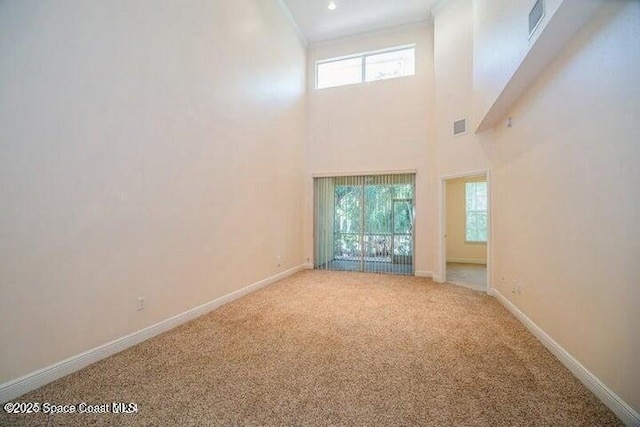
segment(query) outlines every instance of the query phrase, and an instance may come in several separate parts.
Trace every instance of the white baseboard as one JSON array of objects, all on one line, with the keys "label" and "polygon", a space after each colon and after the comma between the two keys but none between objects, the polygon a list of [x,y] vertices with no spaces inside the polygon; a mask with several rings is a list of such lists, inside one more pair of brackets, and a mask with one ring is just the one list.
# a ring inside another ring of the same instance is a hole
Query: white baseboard
[{"label": "white baseboard", "polygon": [[6,402],[44,385],[70,374],[100,360],[119,352],[207,313],[221,306],[259,289],[308,268],[308,264],[302,264],[267,278],[177,315],[150,326],[87,351],[0,385],[0,402]]},{"label": "white baseboard", "polygon": [[486,259],[482,259],[462,258],[447,258],[446,262],[455,263],[478,264],[482,265],[486,265],[487,263]]},{"label": "white baseboard", "polygon": [[628,426],[640,426],[640,414],[636,411],[609,388],[598,378],[586,368],[521,311],[495,288],[491,288],[488,293],[498,299],[534,336],[571,371],[574,375],[608,407]]},{"label": "white baseboard", "polygon": [[431,278],[433,277],[433,272],[429,271],[420,271],[416,270],[414,273],[415,277]]},{"label": "white baseboard", "polygon": [[445,282],[442,277],[441,275],[438,275],[434,273],[432,277],[434,282],[440,283],[444,283]]}]

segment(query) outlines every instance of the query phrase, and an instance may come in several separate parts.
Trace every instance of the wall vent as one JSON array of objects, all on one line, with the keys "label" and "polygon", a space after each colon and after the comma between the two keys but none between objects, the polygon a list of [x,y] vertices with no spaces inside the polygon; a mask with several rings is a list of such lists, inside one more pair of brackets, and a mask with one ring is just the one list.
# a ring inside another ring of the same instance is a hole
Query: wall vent
[{"label": "wall vent", "polygon": [[462,120],[455,121],[453,124],[453,135],[456,136],[466,133],[466,119],[460,119]]},{"label": "wall vent", "polygon": [[537,0],[533,6],[533,7],[529,13],[529,37],[533,34],[539,25],[544,15],[545,10],[544,5],[544,0]]}]

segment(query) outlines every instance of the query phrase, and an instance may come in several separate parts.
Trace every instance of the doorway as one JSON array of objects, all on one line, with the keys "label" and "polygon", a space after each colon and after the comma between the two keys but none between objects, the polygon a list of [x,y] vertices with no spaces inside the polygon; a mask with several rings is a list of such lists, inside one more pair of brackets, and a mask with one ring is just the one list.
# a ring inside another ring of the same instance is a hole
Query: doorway
[{"label": "doorway", "polygon": [[314,268],[344,271],[352,271],[409,275],[414,275],[414,208],[415,174],[394,174],[392,175],[380,175],[324,177],[314,179]]},{"label": "doorway", "polygon": [[441,178],[441,224],[440,229],[441,241],[440,250],[441,270],[440,281],[484,291],[488,291],[490,254],[489,247],[490,225],[489,208],[489,181],[487,172]]}]

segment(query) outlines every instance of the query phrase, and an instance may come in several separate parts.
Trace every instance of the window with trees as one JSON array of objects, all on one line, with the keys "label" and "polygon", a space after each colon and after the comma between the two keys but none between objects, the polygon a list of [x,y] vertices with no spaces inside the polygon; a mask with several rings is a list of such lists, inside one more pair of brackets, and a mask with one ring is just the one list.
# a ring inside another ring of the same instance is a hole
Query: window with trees
[{"label": "window with trees", "polygon": [[465,186],[466,202],[466,241],[474,243],[486,243],[488,231],[488,214],[487,209],[488,205],[487,188],[487,181],[479,182],[467,182]]},{"label": "window with trees", "polygon": [[320,89],[361,83],[413,75],[415,74],[415,45],[409,45],[371,52],[324,60],[316,62],[316,88]]},{"label": "window with trees", "polygon": [[314,183],[315,212],[314,217],[315,249],[314,262],[315,268],[324,269],[391,273],[413,275],[414,215],[414,198],[415,174],[382,175],[330,177],[315,178]]}]

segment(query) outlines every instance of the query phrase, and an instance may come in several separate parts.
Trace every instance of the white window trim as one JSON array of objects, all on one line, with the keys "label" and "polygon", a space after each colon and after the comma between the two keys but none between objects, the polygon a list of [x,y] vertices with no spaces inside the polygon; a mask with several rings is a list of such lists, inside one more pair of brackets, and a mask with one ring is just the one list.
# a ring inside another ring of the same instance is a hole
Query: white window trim
[{"label": "white window trim", "polygon": [[[367,57],[385,53],[389,53],[409,49],[414,49],[414,56],[415,54],[416,43],[397,46],[376,50],[330,58],[316,61],[315,66],[315,80],[314,89],[319,90],[328,89],[336,87],[357,85],[358,84],[368,83],[366,80],[366,59]],[[321,88],[318,87],[318,69],[320,65],[347,60],[357,58],[361,58],[361,82],[337,86],[332,86]],[[410,76],[401,76],[405,78]]]}]

